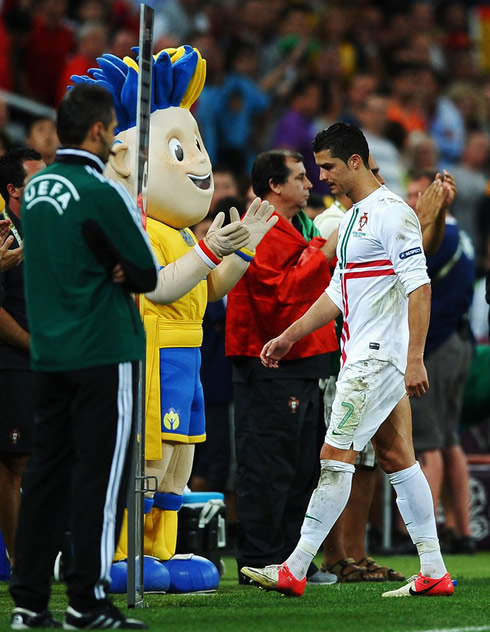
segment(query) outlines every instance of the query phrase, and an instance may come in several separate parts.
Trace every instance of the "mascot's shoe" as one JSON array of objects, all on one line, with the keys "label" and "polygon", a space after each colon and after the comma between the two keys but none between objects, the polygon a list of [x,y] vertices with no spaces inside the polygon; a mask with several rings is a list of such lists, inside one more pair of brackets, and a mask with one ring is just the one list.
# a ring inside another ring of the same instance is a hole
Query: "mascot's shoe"
[{"label": "mascot's shoe", "polygon": [[418,576],[412,576],[404,586],[396,590],[384,592],[381,597],[395,597],[418,596],[451,596],[454,592],[454,585],[448,572],[442,578],[433,578],[425,577],[420,572]]},{"label": "mascot's shoe", "polygon": [[270,565],[263,568],[242,567],[240,572],[253,580],[261,587],[267,590],[273,590],[289,596],[294,596],[299,597],[304,593],[305,587],[307,581],[306,577],[301,580],[296,579],[291,573],[287,565],[284,563],[280,565]]},{"label": "mascot's shoe", "polygon": [[207,559],[201,556],[191,554],[185,555],[175,555],[169,560],[161,563],[163,567],[167,570],[170,576],[170,584],[168,592],[175,593],[210,592],[214,592],[217,588],[219,584],[219,573],[215,565]]},{"label": "mascot's shoe", "polygon": [[[144,560],[144,588],[145,592],[163,593],[168,591],[170,584],[170,577],[169,572],[159,560],[145,555]],[[127,575],[128,571],[127,564],[127,560],[113,563],[111,569],[111,582],[109,588],[110,593],[127,593]]]}]

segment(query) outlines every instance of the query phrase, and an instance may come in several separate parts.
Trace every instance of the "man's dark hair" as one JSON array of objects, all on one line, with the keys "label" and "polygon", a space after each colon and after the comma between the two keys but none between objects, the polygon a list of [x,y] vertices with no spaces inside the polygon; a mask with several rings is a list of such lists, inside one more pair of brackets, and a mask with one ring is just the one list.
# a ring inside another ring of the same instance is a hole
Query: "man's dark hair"
[{"label": "man's dark hair", "polygon": [[431,182],[434,181],[437,174],[436,170],[428,168],[423,169],[414,169],[410,170],[409,175],[409,180],[414,181],[421,180],[419,179],[425,178],[429,179]]},{"label": "man's dark hair", "polygon": [[332,157],[339,158],[346,164],[349,158],[354,154],[358,154],[361,158],[365,167],[369,168],[369,147],[363,132],[356,126],[346,123],[335,123],[328,128],[319,132],[313,141],[313,150],[315,154],[326,150],[330,151]]},{"label": "man's dark hair", "polygon": [[304,162],[303,155],[298,152],[287,150],[273,150],[260,153],[255,160],[252,168],[251,181],[253,190],[256,196],[263,198],[270,192],[270,179],[275,184],[282,184],[286,182],[289,176],[290,171],[286,164],[286,159],[289,158],[297,162]]},{"label": "man's dark hair", "polygon": [[51,117],[47,115],[38,115],[29,120],[29,122],[27,130],[27,137],[29,137],[32,132],[33,128],[40,122],[49,121],[54,124],[54,119]]},{"label": "man's dark hair", "polygon": [[24,161],[37,161],[42,160],[41,154],[32,148],[24,147],[18,147],[10,150],[0,157],[0,193],[8,205],[9,196],[7,188],[9,184],[13,184],[14,186],[19,188],[23,187],[26,174],[24,167]]},{"label": "man's dark hair", "polygon": [[77,146],[81,145],[93,124],[100,121],[107,128],[111,123],[115,107],[112,96],[109,91],[100,86],[87,84],[80,84],[69,90],[57,108],[57,130],[60,141],[63,146]]}]

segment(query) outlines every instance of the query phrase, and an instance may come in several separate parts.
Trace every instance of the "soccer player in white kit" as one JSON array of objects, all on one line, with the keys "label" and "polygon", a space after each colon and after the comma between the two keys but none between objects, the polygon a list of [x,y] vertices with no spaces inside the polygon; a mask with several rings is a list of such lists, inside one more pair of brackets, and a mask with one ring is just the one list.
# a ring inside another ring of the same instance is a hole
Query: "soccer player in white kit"
[{"label": "soccer player in white kit", "polygon": [[240,571],[263,587],[294,596],[303,594],[306,582],[306,570],[349,499],[355,457],[371,438],[380,464],[387,474],[396,492],[398,507],[419,554],[420,572],[399,589],[386,592],[382,596],[448,596],[454,593],[453,583],[441,556],[430,488],[414,455],[409,397],[420,397],[428,388],[427,374],[422,360],[430,313],[430,281],[427,274],[420,224],[413,210],[400,198],[378,182],[368,166],[369,148],[362,132],[352,125],[337,123],[316,135],[313,148],[321,179],[328,183],[334,195],[345,194],[354,202],[341,223],[337,248],[338,262],[330,285],[306,313],[279,336],[265,344],[260,357],[264,365],[273,368],[298,340],[342,314],[343,318],[341,369],[337,382],[331,420],[321,452],[321,472],[318,485],[312,494],[296,548],[284,563],[259,569],[244,566]]}]

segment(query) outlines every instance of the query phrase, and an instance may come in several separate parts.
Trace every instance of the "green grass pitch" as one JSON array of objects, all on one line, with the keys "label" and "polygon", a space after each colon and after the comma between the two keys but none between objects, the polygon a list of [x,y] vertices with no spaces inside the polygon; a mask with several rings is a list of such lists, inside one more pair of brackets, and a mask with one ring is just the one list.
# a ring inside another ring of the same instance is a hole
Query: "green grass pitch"
[{"label": "green grass pitch", "polygon": [[[153,631],[203,632],[398,632],[490,632],[490,552],[480,552],[472,556],[446,555],[445,560],[453,578],[458,581],[454,596],[441,598],[415,598],[381,599],[381,592],[401,584],[392,583],[352,584],[339,584],[331,586],[308,586],[302,598],[289,598],[253,587],[238,585],[234,559],[224,558],[226,569],[217,592],[211,595],[145,595],[145,607],[130,610],[130,616],[144,620]],[[417,556],[389,557],[376,556],[377,560],[410,576],[418,571]],[[6,582],[0,582],[0,631],[8,631],[12,603],[8,594]],[[60,620],[66,604],[64,585],[54,584],[51,610]],[[126,604],[125,595],[116,595],[113,601],[123,609]]]}]

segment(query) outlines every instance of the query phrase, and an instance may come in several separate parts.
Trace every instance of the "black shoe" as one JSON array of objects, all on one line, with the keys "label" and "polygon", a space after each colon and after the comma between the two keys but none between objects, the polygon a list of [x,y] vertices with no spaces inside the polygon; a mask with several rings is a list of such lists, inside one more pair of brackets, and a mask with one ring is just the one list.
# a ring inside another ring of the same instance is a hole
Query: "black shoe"
[{"label": "black shoe", "polygon": [[62,624],[54,618],[48,610],[38,613],[21,607],[17,607],[12,611],[11,622],[11,628],[15,630],[19,630],[39,628],[61,628]]},{"label": "black shoe", "polygon": [[145,622],[134,619],[126,618],[123,614],[117,607],[105,601],[103,605],[89,612],[85,613],[78,612],[70,606],[66,609],[63,625],[63,629],[106,629],[110,628],[125,629],[147,629],[148,627]]}]

